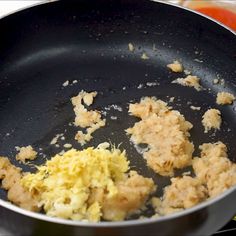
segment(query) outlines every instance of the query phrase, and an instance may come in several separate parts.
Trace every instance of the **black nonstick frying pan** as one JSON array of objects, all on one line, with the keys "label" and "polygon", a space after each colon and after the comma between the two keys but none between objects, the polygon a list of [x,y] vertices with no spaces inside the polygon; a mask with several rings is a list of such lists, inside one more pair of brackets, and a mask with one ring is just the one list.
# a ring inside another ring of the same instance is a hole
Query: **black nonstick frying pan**
[{"label": "black nonstick frying pan", "polygon": [[[13,163],[21,167],[26,171],[33,170],[32,167],[21,165],[15,161],[15,146],[25,146],[31,144],[48,158],[62,149],[48,145],[56,133],[65,133],[66,142],[72,143],[75,148],[82,149],[74,139],[76,128],[68,125],[74,118],[70,98],[82,90],[99,92],[93,107],[101,110],[114,104],[121,107],[123,111],[111,109],[107,113],[107,126],[94,134],[94,139],[86,146],[95,146],[104,141],[109,141],[126,149],[131,162],[131,166],[144,176],[152,177],[159,186],[157,195],[161,194],[162,187],[169,183],[169,179],[159,176],[149,169],[141,156],[130,143],[124,131],[137,120],[128,115],[127,109],[129,101],[137,101],[143,96],[154,96],[168,102],[170,97],[175,97],[175,101],[171,105],[182,112],[194,126],[191,132],[191,138],[196,148],[195,156],[199,154],[198,145],[204,142],[214,142],[220,140],[226,143],[229,149],[229,156],[232,161],[236,160],[236,106],[218,106],[215,102],[216,93],[223,90],[236,94],[236,36],[231,32],[217,23],[191,11],[163,3],[142,0],[122,1],[62,1],[39,5],[8,16],[0,20],[0,153],[9,157]],[[157,219],[147,219],[137,220],[138,216],[123,222],[84,223],[53,218],[23,210],[6,202],[6,192],[0,189],[0,225],[15,235],[165,235],[210,235],[227,223],[235,213],[236,188],[232,188],[216,198],[179,213]],[[174,79],[185,75],[172,73],[165,66],[175,59],[181,61],[186,69],[201,78],[202,85],[205,89],[198,92],[193,89],[170,83]],[[209,107],[221,109],[223,123],[220,131],[206,135],[201,124],[201,116]],[[79,82],[65,87],[61,85],[67,80]],[[34,163],[40,164],[46,161],[42,154]],[[201,110],[197,112],[190,109],[190,105],[201,106]],[[128,42],[136,46],[134,52],[128,51]],[[213,84],[215,78],[224,79],[225,83]],[[148,56],[149,60],[142,60],[141,56],[144,51]],[[151,209],[146,212],[147,217],[152,214]],[[116,121],[110,118],[116,116]]]}]

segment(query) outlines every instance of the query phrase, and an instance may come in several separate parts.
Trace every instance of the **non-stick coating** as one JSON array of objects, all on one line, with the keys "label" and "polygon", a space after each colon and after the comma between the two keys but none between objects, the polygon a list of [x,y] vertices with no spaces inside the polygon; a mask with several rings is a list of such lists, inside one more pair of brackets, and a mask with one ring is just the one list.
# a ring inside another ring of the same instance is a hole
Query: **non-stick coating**
[{"label": "non-stick coating", "polygon": [[[168,102],[170,97],[175,97],[175,101],[169,104],[181,112],[195,126],[191,131],[191,139],[194,143],[196,148],[195,155],[199,154],[198,145],[204,142],[214,142],[220,140],[227,144],[231,161],[235,159],[236,148],[235,144],[236,110],[235,106],[220,106],[215,103],[217,91],[228,91],[235,94],[236,78],[235,62],[236,52],[236,37],[232,37],[232,33],[216,24],[198,15],[172,6],[146,1],[130,4],[104,3],[91,5],[82,0],[80,5],[61,2],[42,5],[7,17],[0,20],[0,85],[1,89],[0,98],[0,153],[9,157],[12,162],[26,170],[33,168],[21,165],[14,158],[16,153],[15,146],[21,146],[32,145],[41,154],[34,163],[39,164],[45,162],[44,154],[49,158],[63,149],[63,143],[70,143],[77,149],[83,148],[73,139],[78,128],[69,125],[74,119],[73,108],[70,101],[71,97],[78,94],[82,89],[86,91],[97,91],[98,95],[92,107],[103,111],[112,104],[120,106],[122,111],[111,108],[107,112],[106,118],[107,122],[106,127],[95,132],[94,139],[85,146],[93,146],[105,141],[109,141],[126,149],[132,168],[138,171],[142,175],[153,178],[159,187],[157,193],[158,197],[162,192],[162,187],[169,183],[169,179],[157,175],[148,167],[140,154],[134,148],[124,130],[133,125],[136,119],[128,115],[128,104],[132,101],[137,101],[144,96],[154,96]],[[178,74],[169,71],[166,65],[176,59],[183,63],[184,68],[200,78],[204,90],[198,92],[193,89],[170,83],[174,79],[185,76],[182,72]],[[223,123],[220,131],[205,134],[201,122],[202,115],[209,108],[218,108],[222,113]],[[61,142],[61,148],[56,148],[49,145],[52,138],[59,133],[64,133],[66,140]],[[215,78],[225,79],[225,84],[212,84]],[[65,87],[61,85],[67,80],[79,82]],[[134,52],[128,51],[128,43],[132,43],[136,47]],[[189,105],[200,106],[201,111],[192,111]],[[6,199],[6,192],[0,189],[0,195],[2,199]],[[148,56],[149,60],[142,60],[141,56],[144,51]],[[110,116],[116,116],[118,120],[113,120]]]}]

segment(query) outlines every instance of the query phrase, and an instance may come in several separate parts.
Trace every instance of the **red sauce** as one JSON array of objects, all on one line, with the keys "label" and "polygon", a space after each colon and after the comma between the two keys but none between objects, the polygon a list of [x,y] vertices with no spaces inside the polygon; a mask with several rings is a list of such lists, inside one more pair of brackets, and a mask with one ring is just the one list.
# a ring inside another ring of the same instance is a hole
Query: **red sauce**
[{"label": "red sauce", "polygon": [[236,14],[228,10],[222,8],[216,7],[204,7],[196,9],[198,11],[215,19],[229,27],[233,29],[234,30],[236,30]]}]

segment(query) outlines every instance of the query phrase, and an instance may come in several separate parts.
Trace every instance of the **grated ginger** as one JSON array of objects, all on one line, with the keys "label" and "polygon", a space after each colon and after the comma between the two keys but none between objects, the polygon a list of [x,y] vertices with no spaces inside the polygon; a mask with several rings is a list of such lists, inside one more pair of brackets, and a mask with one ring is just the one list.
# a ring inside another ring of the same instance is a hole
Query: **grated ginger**
[{"label": "grated ginger", "polygon": [[129,162],[127,159],[125,151],[122,152],[114,147],[111,151],[106,148],[110,145],[104,144],[100,144],[98,148],[94,148],[90,147],[81,151],[73,149],[66,152],[62,155],[55,155],[52,159],[47,161],[45,165],[38,167],[38,171],[34,174],[29,174],[25,175],[20,183],[31,192],[37,191],[39,194],[39,202],[48,216],[58,217],[75,220],[81,220],[98,221],[102,218],[108,220],[122,220],[127,216],[141,207],[145,202],[147,198],[155,189],[154,183],[151,179],[145,178],[132,171],[127,175],[126,173],[129,169]]}]

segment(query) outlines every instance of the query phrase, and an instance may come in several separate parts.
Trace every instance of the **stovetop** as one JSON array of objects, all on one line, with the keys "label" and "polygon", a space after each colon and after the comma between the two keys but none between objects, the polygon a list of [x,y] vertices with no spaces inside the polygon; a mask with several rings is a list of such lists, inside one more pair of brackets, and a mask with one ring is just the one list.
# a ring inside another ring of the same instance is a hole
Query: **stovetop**
[{"label": "stovetop", "polygon": [[217,232],[213,235],[219,236],[228,235],[230,235],[235,234],[236,230],[236,222],[235,220],[231,220],[230,222]]}]

